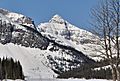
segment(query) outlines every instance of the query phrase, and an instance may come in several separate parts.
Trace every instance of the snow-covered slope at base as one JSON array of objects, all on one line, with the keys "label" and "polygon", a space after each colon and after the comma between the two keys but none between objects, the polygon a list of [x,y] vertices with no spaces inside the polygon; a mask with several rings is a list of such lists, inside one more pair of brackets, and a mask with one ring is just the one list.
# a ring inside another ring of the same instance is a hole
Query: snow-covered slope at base
[{"label": "snow-covered slope at base", "polygon": [[4,81],[25,81],[23,80],[19,80],[21,79],[14,80],[9,79],[5,80],[1,80]]},{"label": "snow-covered slope at base", "polygon": [[[47,80],[44,79],[42,80],[27,80],[30,81],[113,81],[111,80],[99,79],[88,79],[90,80],[82,79],[45,79]],[[9,81],[24,81],[22,80],[6,80]],[[7,81],[5,80],[4,80],[2,81]]]},{"label": "snow-covered slope at base", "polygon": [[[97,52],[96,50],[100,50],[101,48],[99,44],[98,37],[90,32],[87,31],[83,29],[81,29],[71,24],[63,19],[58,15],[55,15],[50,21],[46,23],[42,23],[39,25],[38,26],[38,32],[39,30],[42,34],[50,39],[54,40],[58,43],[68,46],[70,46],[80,51],[81,51],[85,54],[89,54],[88,56],[92,57],[93,58]],[[94,59],[96,59],[95,57]]]},{"label": "snow-covered slope at base", "polygon": [[83,79],[60,79],[56,81],[112,81],[112,80],[100,79],[87,79],[89,80]]},{"label": "snow-covered slope at base", "polygon": [[6,57],[11,57],[15,59],[19,60],[23,68],[23,71],[26,77],[27,76],[34,77],[34,78],[36,77],[47,78],[51,78],[56,74],[48,67],[47,67],[45,63],[46,63],[46,58],[44,56],[44,52],[41,50],[40,49],[28,48],[17,45],[11,44],[12,43],[5,45],[0,44],[0,57],[4,58],[3,57],[3,56]]}]

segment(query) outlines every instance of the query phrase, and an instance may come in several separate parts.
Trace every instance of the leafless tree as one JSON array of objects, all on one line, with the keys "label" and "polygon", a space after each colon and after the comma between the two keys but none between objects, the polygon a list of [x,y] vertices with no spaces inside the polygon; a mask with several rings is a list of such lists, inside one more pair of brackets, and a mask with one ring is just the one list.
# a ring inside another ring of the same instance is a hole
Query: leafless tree
[{"label": "leafless tree", "polygon": [[120,0],[102,0],[99,5],[100,6],[98,6],[92,10],[92,15],[94,22],[92,24],[95,28],[95,32],[100,38],[100,44],[103,49],[104,50],[100,50],[98,51],[102,54],[98,55],[102,57],[105,59],[109,60],[109,63],[112,69],[112,73],[113,81],[120,81],[120,73],[119,69],[120,57],[120,45],[119,47],[120,42],[119,37],[120,39]]}]

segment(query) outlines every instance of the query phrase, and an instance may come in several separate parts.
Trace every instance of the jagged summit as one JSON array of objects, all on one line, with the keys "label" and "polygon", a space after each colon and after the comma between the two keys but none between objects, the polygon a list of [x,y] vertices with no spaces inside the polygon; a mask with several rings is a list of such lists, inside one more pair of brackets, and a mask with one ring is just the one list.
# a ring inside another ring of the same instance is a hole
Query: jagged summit
[{"label": "jagged summit", "polygon": [[58,23],[63,24],[65,22],[64,19],[59,15],[57,14],[53,16],[49,22],[52,23]]}]

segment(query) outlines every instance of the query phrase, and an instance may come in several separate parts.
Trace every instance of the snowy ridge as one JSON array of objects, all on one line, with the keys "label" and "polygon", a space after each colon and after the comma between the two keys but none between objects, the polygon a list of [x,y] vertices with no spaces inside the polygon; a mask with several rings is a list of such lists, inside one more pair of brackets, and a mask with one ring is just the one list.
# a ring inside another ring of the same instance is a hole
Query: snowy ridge
[{"label": "snowy ridge", "polygon": [[16,13],[12,12],[9,11],[4,9],[0,8],[0,13],[11,19],[12,21],[17,23],[20,24],[21,24],[32,27],[33,28],[35,28],[34,23],[32,19],[21,14]]},{"label": "snowy ridge", "polygon": [[74,48],[78,50],[84,52],[82,53],[86,54],[90,53],[89,54],[88,56],[92,57],[93,55],[97,53],[95,48],[97,47],[97,49],[101,49],[99,45],[98,37],[90,32],[87,31],[83,29],[81,29],[71,24],[65,20],[60,16],[58,15],[56,15],[52,17],[50,21],[46,23],[40,23],[42,24],[38,25],[38,29],[42,34],[50,39],[55,41],[60,44],[73,47]]}]

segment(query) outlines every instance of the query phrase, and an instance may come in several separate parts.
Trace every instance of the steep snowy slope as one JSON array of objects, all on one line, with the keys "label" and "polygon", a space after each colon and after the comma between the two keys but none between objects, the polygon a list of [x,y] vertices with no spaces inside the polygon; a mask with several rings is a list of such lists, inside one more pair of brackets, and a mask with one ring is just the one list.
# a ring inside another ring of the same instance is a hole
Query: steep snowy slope
[{"label": "steep snowy slope", "polygon": [[49,67],[45,65],[46,61],[47,61],[44,54],[45,54],[45,51],[39,50],[40,49],[31,48],[27,48],[19,45],[15,45],[11,43],[9,44],[4,45],[0,44],[0,57],[11,57],[15,59],[20,61],[22,65],[24,74],[25,76],[37,78],[51,78],[56,75]]},{"label": "steep snowy slope", "polygon": [[0,8],[0,13],[6,16],[12,20],[12,21],[17,23],[20,24],[21,24],[32,27],[32,28],[36,28],[35,27],[34,23],[32,19],[28,17],[18,13],[11,12],[7,10]]},{"label": "steep snowy slope", "polygon": [[55,40],[57,43],[62,44],[68,46],[70,46],[78,50],[83,52],[85,54],[89,54],[90,57],[92,57],[98,52],[95,50],[100,49],[101,49],[99,45],[98,37],[93,34],[92,33],[85,30],[79,28],[75,26],[70,24],[70,23],[63,19],[58,15],[55,15],[50,21],[46,23],[42,23],[39,25],[38,26],[38,31],[39,31],[45,36],[52,40]]},{"label": "steep snowy slope", "polygon": [[[14,22],[9,18],[8,17],[1,14],[0,15],[0,40],[1,54],[0,52],[1,57],[6,56],[12,57],[15,59],[21,60],[20,61],[23,67],[24,73],[25,71],[25,76],[41,77],[42,75],[43,79],[45,77],[49,78],[53,77],[54,74],[53,71],[59,73],[57,72],[61,72],[75,68],[80,67],[80,65],[86,63],[90,64],[95,62],[95,61],[89,58],[81,52],[69,46],[65,46],[55,42],[54,40],[49,39],[46,37],[42,36],[40,32],[33,28],[25,25],[21,25],[18,23]],[[49,75],[50,74],[52,75]]]}]

